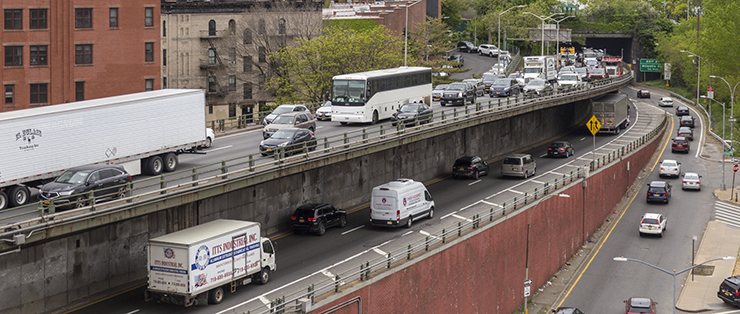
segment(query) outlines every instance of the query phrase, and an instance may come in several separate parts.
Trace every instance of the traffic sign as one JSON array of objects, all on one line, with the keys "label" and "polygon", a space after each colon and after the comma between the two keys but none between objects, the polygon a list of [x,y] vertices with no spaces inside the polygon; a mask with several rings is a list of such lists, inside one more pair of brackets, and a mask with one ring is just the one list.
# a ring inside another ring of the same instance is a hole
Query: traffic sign
[{"label": "traffic sign", "polygon": [[729,118],[728,121],[731,122],[735,122],[738,121],[734,118]]},{"label": "traffic sign", "polygon": [[727,156],[732,156],[733,155],[732,152],[724,152],[724,155]]},{"label": "traffic sign", "polygon": [[600,122],[598,120],[595,116],[591,116],[593,117],[587,122],[587,126],[590,132],[595,136],[596,133],[600,130],[601,126]]},{"label": "traffic sign", "polygon": [[656,59],[640,59],[640,72],[661,72],[662,68],[661,63]]},{"label": "traffic sign", "polygon": [[530,279],[528,279],[524,281],[524,285],[530,285],[532,282],[532,280]]},{"label": "traffic sign", "polygon": [[707,98],[712,99],[713,99],[714,90],[713,86],[710,86],[708,87]]},{"label": "traffic sign", "polygon": [[530,286],[525,286],[524,289],[524,297],[529,297],[530,295]]},{"label": "traffic sign", "polygon": [[738,164],[736,164],[733,166],[733,170],[734,172],[738,172],[738,170],[740,167],[739,168]]}]

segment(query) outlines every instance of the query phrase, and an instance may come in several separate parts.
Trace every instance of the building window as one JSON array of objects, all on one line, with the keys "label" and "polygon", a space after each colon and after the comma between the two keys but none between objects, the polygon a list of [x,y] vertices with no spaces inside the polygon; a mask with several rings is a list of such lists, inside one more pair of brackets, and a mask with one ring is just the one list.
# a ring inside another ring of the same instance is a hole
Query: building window
[{"label": "building window", "polygon": [[265,20],[263,19],[259,19],[258,26],[258,33],[261,35],[265,35],[266,33],[266,29]]},{"label": "building window", "polygon": [[153,16],[154,8],[148,7],[150,8],[145,8],[145,26],[148,27],[153,27]]},{"label": "building window", "polygon": [[252,83],[250,82],[248,82],[243,84],[243,99],[252,99]]},{"label": "building window", "polygon": [[229,19],[228,26],[229,34],[231,35],[235,34],[236,29],[235,22],[232,18],[230,21]]},{"label": "building window", "polygon": [[216,86],[214,77],[210,76],[208,78],[208,92],[212,93],[216,92]]},{"label": "building window", "polygon": [[84,100],[84,82],[75,82],[75,101],[80,101]]},{"label": "building window", "polygon": [[167,77],[163,77],[162,80],[162,88],[165,89],[167,88]]},{"label": "building window", "polygon": [[165,37],[167,36],[167,32],[166,21],[163,21],[162,24],[162,36]]},{"label": "building window", "polygon": [[30,46],[30,64],[33,65],[47,65],[47,47],[48,46],[45,45],[41,46]]},{"label": "building window", "polygon": [[163,66],[167,66],[167,50],[165,49],[163,49],[162,54],[162,62]]},{"label": "building window", "polygon": [[247,56],[243,57],[243,72],[248,72],[252,70],[252,56]]},{"label": "building window", "polygon": [[14,85],[5,85],[5,99],[4,104],[7,105],[13,105],[14,103]]},{"label": "building window", "polygon": [[154,79],[146,79],[145,82],[145,91],[152,91],[154,88]]},{"label": "building window", "polygon": [[229,90],[232,91],[236,91],[236,78],[234,75],[230,75],[228,78],[229,84]]},{"label": "building window", "polygon": [[5,30],[11,30],[15,29],[19,30],[22,29],[22,9],[4,9]]},{"label": "building window", "polygon": [[92,28],[92,8],[84,8],[80,9],[75,9],[75,27],[78,28]]},{"label": "building window", "polygon": [[243,44],[252,44],[252,34],[251,29],[247,28],[246,28],[243,33],[244,38],[243,39]]},{"label": "building window", "polygon": [[92,44],[84,44],[82,45],[76,45],[75,48],[76,48],[75,61],[76,64],[92,64],[93,56]]},{"label": "building window", "polygon": [[236,116],[236,104],[230,103],[229,106],[229,118],[232,118]]},{"label": "building window", "polygon": [[41,104],[48,103],[48,93],[47,95],[48,84],[44,83],[45,84],[30,84],[30,104]]},{"label": "building window", "polygon": [[232,64],[236,63],[236,48],[230,48],[229,53],[229,62],[230,60]]},{"label": "building window", "polygon": [[208,53],[208,64],[210,65],[214,65],[216,62],[216,56],[215,51],[213,48],[209,48]]},{"label": "building window", "polygon": [[286,33],[286,20],[280,17],[278,25],[279,27],[279,34],[281,35],[285,35]]},{"label": "building window", "polygon": [[262,63],[266,62],[266,48],[264,47],[259,47],[259,54],[258,59],[260,63]]},{"label": "building window", "polygon": [[145,62],[153,62],[154,60],[154,43],[145,43]]},{"label": "building window", "polygon": [[33,29],[47,29],[47,9],[31,9],[30,12],[30,28]]},{"label": "building window", "polygon": [[5,66],[22,66],[22,62],[23,58],[22,56],[23,46],[5,46]]},{"label": "building window", "polygon": [[216,36],[216,23],[214,20],[210,20],[208,24],[208,35],[211,36]]},{"label": "building window", "polygon": [[109,11],[109,27],[112,28],[117,28],[119,24],[118,21],[118,8],[110,8]]},{"label": "building window", "polygon": [[208,112],[209,114],[213,114],[213,106],[214,105],[210,104],[208,106]]}]

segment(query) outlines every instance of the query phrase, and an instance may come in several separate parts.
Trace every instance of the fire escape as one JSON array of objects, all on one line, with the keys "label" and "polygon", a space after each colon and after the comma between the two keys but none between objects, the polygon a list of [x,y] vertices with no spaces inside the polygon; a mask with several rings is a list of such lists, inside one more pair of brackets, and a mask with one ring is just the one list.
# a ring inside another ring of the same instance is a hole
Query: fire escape
[{"label": "fire escape", "polygon": [[207,31],[201,31],[201,40],[207,41],[209,47],[207,59],[200,59],[200,69],[206,71],[207,75],[207,80],[206,95],[214,97],[224,97],[227,93],[225,88],[219,82],[216,71],[226,67],[223,62],[214,43],[214,39],[217,39],[221,37],[218,31],[211,30]]}]

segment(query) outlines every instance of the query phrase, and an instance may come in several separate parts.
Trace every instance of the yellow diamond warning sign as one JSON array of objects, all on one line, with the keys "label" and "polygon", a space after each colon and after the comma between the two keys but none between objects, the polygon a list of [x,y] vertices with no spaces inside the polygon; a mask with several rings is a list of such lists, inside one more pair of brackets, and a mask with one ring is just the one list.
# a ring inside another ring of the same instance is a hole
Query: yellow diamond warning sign
[{"label": "yellow diamond warning sign", "polygon": [[587,126],[591,133],[595,136],[596,133],[600,130],[601,126],[600,122],[598,120],[595,116],[591,116],[593,117],[587,122]]}]

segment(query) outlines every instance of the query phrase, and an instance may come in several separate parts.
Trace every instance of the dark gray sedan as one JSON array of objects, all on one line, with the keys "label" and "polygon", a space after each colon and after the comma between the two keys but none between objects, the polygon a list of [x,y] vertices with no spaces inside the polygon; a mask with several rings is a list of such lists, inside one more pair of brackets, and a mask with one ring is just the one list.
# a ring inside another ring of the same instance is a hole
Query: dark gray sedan
[{"label": "dark gray sedan", "polygon": [[420,124],[428,123],[432,121],[433,109],[427,105],[423,103],[413,103],[411,104],[406,104],[399,108],[396,113],[391,116],[391,122],[393,126],[397,125],[398,123],[402,123],[407,126],[416,124],[418,122]]}]

